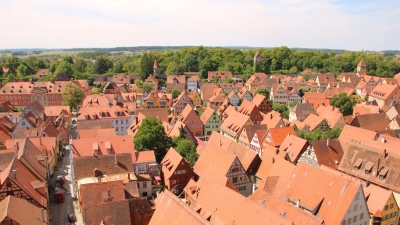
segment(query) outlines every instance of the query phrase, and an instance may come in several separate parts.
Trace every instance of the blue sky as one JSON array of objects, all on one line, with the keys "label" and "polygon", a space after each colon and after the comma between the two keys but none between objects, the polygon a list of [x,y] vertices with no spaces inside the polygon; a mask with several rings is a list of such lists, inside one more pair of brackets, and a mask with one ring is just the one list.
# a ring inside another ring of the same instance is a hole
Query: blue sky
[{"label": "blue sky", "polygon": [[400,0],[353,0],[349,1],[343,0],[210,0],[193,1],[189,0],[153,0],[149,1],[123,0],[16,0],[0,0],[0,21],[2,21],[2,34],[0,38],[0,49],[15,48],[66,48],[89,47],[201,45],[206,46],[239,46],[272,47],[281,46],[311,48],[325,48],[355,50],[400,50],[399,36],[400,32]]}]

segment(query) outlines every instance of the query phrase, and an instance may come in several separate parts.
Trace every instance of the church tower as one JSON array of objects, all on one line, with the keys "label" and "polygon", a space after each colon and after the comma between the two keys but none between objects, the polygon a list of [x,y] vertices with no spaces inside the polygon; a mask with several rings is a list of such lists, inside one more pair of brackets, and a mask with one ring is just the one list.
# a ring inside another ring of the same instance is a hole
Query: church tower
[{"label": "church tower", "polygon": [[363,58],[362,58],[357,67],[357,73],[358,75],[362,75],[366,74],[366,66],[367,66]]},{"label": "church tower", "polygon": [[153,70],[153,74],[156,78],[157,77],[160,75],[160,67],[159,69],[158,61],[156,60],[154,61]]},{"label": "church tower", "polygon": [[254,57],[254,69],[253,67],[254,73],[260,72],[260,67],[261,69],[260,63],[261,65],[262,59],[261,55],[258,51]]}]

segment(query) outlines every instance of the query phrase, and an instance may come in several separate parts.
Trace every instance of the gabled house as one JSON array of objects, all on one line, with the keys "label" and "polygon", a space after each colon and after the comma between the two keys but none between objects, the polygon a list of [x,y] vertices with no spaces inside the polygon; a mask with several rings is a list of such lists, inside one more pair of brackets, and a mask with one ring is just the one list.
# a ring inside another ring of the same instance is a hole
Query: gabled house
[{"label": "gabled house", "polygon": [[[393,120],[394,118],[399,116],[400,114],[400,104],[395,104],[391,106],[385,113],[387,116],[389,120]],[[378,109],[379,112],[379,108],[379,107],[374,106]],[[372,113],[374,112],[369,112]],[[377,111],[376,113],[378,113]]]},{"label": "gabled house", "polygon": [[0,203],[0,208],[3,210],[0,219],[0,224],[16,224],[21,225],[25,224],[36,225],[42,225],[49,224],[49,220],[47,215],[48,213],[44,209],[34,205],[27,200],[9,195]]},{"label": "gabled house", "polygon": [[335,78],[333,74],[321,74],[317,75],[317,77],[315,81],[318,85],[322,92],[323,91],[326,89],[326,88],[329,82],[331,82],[335,81]]},{"label": "gabled house", "polygon": [[143,85],[147,85],[146,84],[152,87],[152,90],[150,91],[154,92],[158,90],[158,87],[159,83],[157,79],[152,75],[149,75],[145,80],[143,83]]},{"label": "gabled house", "polygon": [[305,126],[307,126],[309,131],[312,131],[316,129],[319,129],[324,132],[329,130],[330,129],[328,123],[326,119],[320,116],[314,114],[310,114],[303,122]]},{"label": "gabled house", "polygon": [[294,80],[295,84],[297,84],[301,87],[299,88],[307,88],[307,83],[306,79],[302,76],[297,76]]},{"label": "gabled house", "polygon": [[264,136],[268,131],[268,129],[263,129],[259,130],[256,130],[250,143],[250,150],[255,151],[253,152],[257,153],[261,158],[263,150],[263,146],[262,139]]},{"label": "gabled house", "polygon": [[199,87],[200,89],[201,83],[201,79],[197,76],[194,76],[190,77],[187,81],[187,88],[188,92],[198,91]]},{"label": "gabled house", "polygon": [[190,105],[192,108],[194,107],[193,104],[187,94],[186,91],[183,91],[177,98],[173,100],[173,106],[172,104],[173,110],[173,115],[175,116],[179,116],[182,112],[186,106],[186,105]]},{"label": "gabled house", "polygon": [[171,138],[175,137],[179,137],[181,134],[181,129],[183,129],[183,131],[185,139],[192,141],[195,145],[196,144],[198,139],[195,137],[189,129],[188,126],[179,121],[176,121],[174,125],[172,126],[166,122],[163,122],[163,125],[165,129],[167,135]]},{"label": "gabled house", "polygon": [[224,102],[226,98],[224,94],[215,94],[215,95],[210,98],[209,98],[208,102],[208,106],[214,109],[218,109]]},{"label": "gabled house", "polygon": [[195,107],[196,106],[202,106],[202,102],[201,95],[197,92],[199,91],[196,90],[192,91],[192,96],[191,94],[192,101]]},{"label": "gabled house", "polygon": [[279,112],[272,110],[272,111],[265,115],[261,115],[263,116],[263,121],[260,123],[267,125],[267,127],[271,128],[275,128],[282,127],[286,126],[284,121]]},{"label": "gabled house", "polygon": [[254,176],[258,169],[261,163],[261,159],[259,155],[247,148],[235,142],[231,142],[231,143],[227,149],[227,150],[237,156],[238,159],[242,165],[246,173],[254,183],[255,180]]},{"label": "gabled house", "polygon": [[277,103],[285,105],[288,105],[288,96],[282,84],[276,84],[271,88],[271,92],[270,99],[274,104]]},{"label": "gabled house", "polygon": [[256,73],[251,76],[251,77],[246,80],[245,87],[252,93],[256,92],[255,91],[261,84],[260,80],[267,76],[266,74],[262,73]]},{"label": "gabled house", "polygon": [[260,112],[256,106],[251,102],[246,99],[244,99],[236,111],[244,115],[250,116],[251,119],[254,124],[260,124],[263,119],[263,118]]},{"label": "gabled house", "polygon": [[291,174],[285,179],[279,178],[271,191],[272,195],[280,199],[282,199],[301,209],[322,219],[325,224],[367,224],[369,221],[369,214],[362,187],[361,182],[353,179],[347,178],[330,171],[322,170],[304,163],[299,163]]},{"label": "gabled house", "polygon": [[398,217],[399,211],[399,207],[394,196],[393,192],[378,186],[371,184],[367,184],[363,188],[369,211],[371,219],[369,224],[398,224],[399,216]]},{"label": "gabled house", "polygon": [[394,118],[389,122],[389,126],[391,130],[395,130],[400,129],[400,117],[396,117]]},{"label": "gabled house", "polygon": [[339,108],[336,108],[332,106],[322,106],[322,105],[317,108],[317,112],[319,116],[326,119],[328,123],[329,128],[332,129],[338,127],[339,127],[343,128],[345,125],[346,124],[342,113],[340,112]]},{"label": "gabled house", "polygon": [[380,131],[387,130],[389,127],[389,121],[385,113],[379,113],[377,114],[372,114],[356,115],[356,117],[355,117],[350,125],[373,131]]},{"label": "gabled house", "polygon": [[246,125],[242,130],[239,137],[238,142],[240,145],[244,146],[249,149],[250,148],[250,144],[254,136],[256,131],[261,130],[267,129],[267,126],[264,124],[256,124],[252,125]]},{"label": "gabled house", "polygon": [[177,89],[180,91],[184,91],[186,87],[186,79],[185,75],[179,75],[173,76],[175,75],[169,75],[168,77],[167,75],[166,90],[168,92],[174,90],[172,89]]},{"label": "gabled house", "polygon": [[297,90],[293,89],[289,92],[288,93],[288,104],[289,106],[292,102],[296,102],[300,103],[302,100],[302,98]]},{"label": "gabled house", "polygon": [[293,127],[282,127],[278,128],[268,128],[268,130],[264,135],[264,136],[261,141],[263,146],[262,145],[262,149],[266,149],[264,148],[268,145],[276,148],[277,149],[281,146],[285,139],[289,134],[292,135],[296,135],[295,131],[294,131]]},{"label": "gabled house", "polygon": [[371,101],[375,100],[381,108],[387,107],[385,108],[387,108],[394,104],[399,103],[400,103],[400,94],[398,85],[388,84],[378,84],[372,91],[369,95],[369,96],[368,100]]},{"label": "gabled house", "polygon": [[204,173],[209,166],[212,166],[217,169],[217,172],[221,174],[226,176],[233,184],[236,188],[242,195],[247,196],[251,194],[252,190],[252,183],[248,176],[247,177],[246,171],[236,155],[231,152],[220,147],[212,143],[207,143],[206,146],[193,168],[195,173],[200,177],[202,177]]},{"label": "gabled house", "polygon": [[256,94],[253,99],[252,102],[253,104],[257,106],[258,110],[263,113],[266,114],[271,111],[272,111],[272,107],[268,100],[265,96],[260,94]]},{"label": "gabled house", "polygon": [[243,102],[245,99],[251,102],[253,98],[252,95],[249,90],[248,91],[246,87],[243,87],[237,94],[237,95],[239,98],[239,100],[240,98]]},{"label": "gabled house", "polygon": [[230,104],[234,106],[237,106],[239,104],[240,100],[240,99],[235,92],[231,91],[227,96],[227,100],[228,99]]},{"label": "gabled house", "polygon": [[210,107],[207,107],[203,112],[200,117],[201,122],[202,121],[204,128],[204,135],[211,135],[212,132],[215,131],[219,132],[220,131],[220,127],[222,123],[222,121],[217,114],[215,110]]},{"label": "gabled house", "polygon": [[317,111],[314,108],[313,104],[307,103],[298,103],[297,105],[290,109],[289,120],[291,122],[294,120],[296,120],[300,122],[302,122],[311,114],[317,115]]},{"label": "gabled house", "polygon": [[232,72],[228,71],[208,71],[208,81],[212,81],[216,80],[220,81],[224,81],[229,78],[232,79]]},{"label": "gabled house", "polygon": [[253,123],[250,117],[251,116],[244,115],[236,111],[232,111],[229,115],[223,122],[221,125],[220,130],[221,134],[228,137],[233,140],[237,141],[242,130],[245,125],[252,125]]},{"label": "gabled house", "polygon": [[198,115],[197,115],[192,106],[188,104],[184,109],[180,115],[178,116],[178,120],[187,126],[191,133],[195,136],[203,136],[204,132],[204,126],[202,121]]},{"label": "gabled house", "polygon": [[170,148],[167,153],[162,160],[160,164],[161,171],[161,175],[164,183],[168,188],[172,192],[178,195],[182,192],[184,188],[191,178],[194,178],[195,175],[189,163],[178,153],[172,148]]},{"label": "gabled house", "polygon": [[0,202],[7,198],[8,195],[12,195],[19,198],[24,199],[36,206],[42,208],[47,209],[47,196],[48,194],[46,188],[45,182],[38,177],[30,170],[19,160],[15,157],[10,163],[4,170],[0,172],[0,176],[3,178],[0,181],[0,193],[3,193],[0,196]]},{"label": "gabled house", "polygon": [[322,166],[325,166],[333,169],[337,169],[343,155],[343,150],[338,139],[331,140],[327,139],[329,140],[324,140],[314,141],[310,143],[305,151],[301,153],[300,157],[297,162],[303,162],[316,167],[319,168]]},{"label": "gabled house", "polygon": [[307,140],[305,140],[290,133],[289,132],[287,136],[279,147],[278,151],[278,155],[290,162],[296,164],[300,157],[306,150],[308,146],[308,144]]},{"label": "gabled house", "polygon": [[117,74],[112,76],[112,82],[116,83],[117,84],[129,84],[133,83],[133,79],[131,75],[127,74]]}]

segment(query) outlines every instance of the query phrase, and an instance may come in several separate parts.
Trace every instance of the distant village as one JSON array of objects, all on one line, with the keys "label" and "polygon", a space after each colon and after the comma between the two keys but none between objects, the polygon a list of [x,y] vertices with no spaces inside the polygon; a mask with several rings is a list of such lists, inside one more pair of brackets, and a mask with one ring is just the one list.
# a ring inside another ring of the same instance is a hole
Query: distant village
[{"label": "distant village", "polygon": [[[18,224],[22,225],[69,224],[104,225],[212,224],[217,225],[277,224],[284,225],[384,225],[398,225],[400,200],[400,74],[387,78],[367,75],[364,58],[358,64],[356,73],[334,74],[314,73],[309,69],[292,75],[256,73],[244,80],[228,71],[208,71],[208,79],[202,80],[199,72],[186,72],[182,75],[166,75],[161,73],[157,60],[154,61],[153,72],[139,85],[135,82],[141,76],[129,74],[95,75],[92,87],[87,80],[71,79],[63,72],[48,81],[40,81],[41,77],[49,74],[49,69],[40,69],[36,76],[39,80],[6,82],[0,89],[0,225]],[[171,146],[159,160],[156,149],[139,150],[134,141],[141,129],[145,120],[150,117],[154,118],[162,125],[165,137],[186,139],[195,146],[196,156],[194,162]],[[69,86],[80,89],[84,96],[76,109],[64,104],[64,91]],[[340,95],[353,99],[352,114],[346,115],[341,108],[331,102]],[[333,130],[338,131],[337,135],[311,140],[299,135],[319,131],[326,134]],[[275,108],[276,103],[288,107],[288,116]],[[258,52],[254,57],[254,64],[262,62]],[[101,89],[99,94],[93,94],[93,88]]]}]

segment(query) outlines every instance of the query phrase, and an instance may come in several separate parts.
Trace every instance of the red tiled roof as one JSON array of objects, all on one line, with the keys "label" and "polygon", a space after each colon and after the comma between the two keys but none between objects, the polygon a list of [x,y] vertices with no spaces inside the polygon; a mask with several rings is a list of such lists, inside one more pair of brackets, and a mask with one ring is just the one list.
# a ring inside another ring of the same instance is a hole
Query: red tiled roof
[{"label": "red tiled roof", "polygon": [[[95,151],[93,146],[96,145],[98,149],[97,151],[97,155],[106,155],[124,153],[132,153],[132,162],[135,163],[136,159],[134,152],[135,152],[132,139],[132,136],[128,135],[126,136],[106,137],[102,137],[82,139],[73,140],[72,144],[72,148],[74,153],[74,157],[87,156],[93,156]],[[111,147],[110,153],[107,150],[105,144],[106,142],[110,143]]]},{"label": "red tiled roof", "polygon": [[43,210],[24,199],[16,197],[10,195],[3,199],[0,203],[0,222],[5,223],[11,219],[13,222],[12,223],[35,225],[43,225],[48,223],[47,212]]}]

